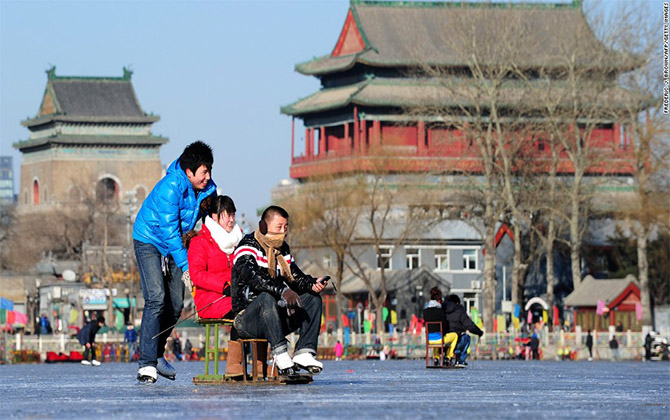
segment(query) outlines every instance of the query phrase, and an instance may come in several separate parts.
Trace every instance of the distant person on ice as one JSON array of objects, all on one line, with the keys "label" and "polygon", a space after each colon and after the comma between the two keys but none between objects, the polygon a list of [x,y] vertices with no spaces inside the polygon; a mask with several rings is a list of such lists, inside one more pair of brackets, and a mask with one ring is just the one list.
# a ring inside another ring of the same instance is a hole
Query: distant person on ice
[{"label": "distant person on ice", "polygon": [[[315,359],[322,316],[322,300],[320,294],[326,286],[325,278],[317,279],[302,272],[296,263],[285,240],[288,229],[289,214],[282,207],[270,206],[263,213],[257,230],[243,238],[235,252],[232,277],[233,311],[236,315],[234,325],[242,338],[264,338],[269,341],[274,358],[274,364],[280,375],[290,374],[300,367],[312,373],[320,373],[323,364]],[[286,335],[299,329],[300,337],[296,344],[293,359],[289,356]]]},{"label": "distant person on ice", "polygon": [[127,346],[128,362],[132,362],[136,351],[137,339],[137,331],[134,330],[133,324],[128,324],[126,330],[124,334],[124,342]]},{"label": "distant person on ice", "polygon": [[190,283],[187,252],[182,242],[182,234],[192,230],[200,216],[200,204],[207,197],[216,192],[216,185],[211,179],[213,157],[211,148],[203,142],[197,141],[186,147],[181,156],[170,165],[164,178],[159,181],[145,200],[137,216],[133,230],[134,248],[145,302],[140,333],[140,349],[139,368],[137,377],[140,382],[156,382],[158,374],[174,381],[177,370],[164,359],[165,344],[172,331],[171,327],[179,320],[183,306],[185,283]]},{"label": "distant person on ice", "polygon": [[91,366],[99,366],[100,362],[96,360],[96,350],[95,337],[100,328],[104,325],[105,320],[103,316],[97,319],[93,319],[89,322],[78,332],[77,337],[80,344],[84,346],[83,360],[81,362],[82,365]]},{"label": "distant person on ice", "polygon": [[466,360],[468,356],[468,351],[471,341],[470,337],[467,333],[468,331],[480,337],[485,333],[476,325],[467,314],[466,310],[460,302],[460,298],[456,294],[452,294],[447,297],[447,301],[442,304],[448,324],[450,332],[454,332],[458,334],[458,343],[455,349],[459,356],[455,364],[467,366]]}]

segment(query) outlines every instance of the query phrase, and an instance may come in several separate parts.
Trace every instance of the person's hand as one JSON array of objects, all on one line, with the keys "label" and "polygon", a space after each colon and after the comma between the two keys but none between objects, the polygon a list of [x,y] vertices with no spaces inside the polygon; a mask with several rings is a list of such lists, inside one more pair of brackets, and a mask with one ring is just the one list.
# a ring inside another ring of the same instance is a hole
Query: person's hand
[{"label": "person's hand", "polygon": [[193,288],[193,285],[190,278],[190,274],[188,269],[184,271],[181,278],[189,292],[192,292]]},{"label": "person's hand", "polygon": [[326,275],[325,277],[318,278],[316,282],[312,287],[312,291],[316,293],[319,293],[324,290],[327,284],[327,280],[330,278]]},{"label": "person's hand", "polygon": [[289,288],[286,288],[282,294],[282,299],[286,302],[286,306],[290,309],[293,309],[297,307],[302,307],[302,303],[298,294]]}]

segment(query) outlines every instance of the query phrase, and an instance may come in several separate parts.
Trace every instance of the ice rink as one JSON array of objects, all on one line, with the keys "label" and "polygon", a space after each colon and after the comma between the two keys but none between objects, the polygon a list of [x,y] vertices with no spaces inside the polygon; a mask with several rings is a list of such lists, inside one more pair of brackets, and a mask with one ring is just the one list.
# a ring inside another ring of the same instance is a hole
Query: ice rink
[{"label": "ice rink", "polygon": [[138,384],[135,379],[137,364],[106,363],[97,368],[71,364],[12,365],[0,366],[0,418],[109,419],[113,418],[154,419],[220,418],[229,419],[254,418],[288,419],[323,418],[343,419],[484,418],[548,418],[655,419],[670,418],[670,362],[571,362],[475,361],[465,370],[426,369],[423,360],[413,361],[326,361],[323,373],[317,376],[312,384],[247,386],[240,385],[194,386],[192,377],[203,370],[202,362],[175,363],[178,374],[175,382],[162,378],[154,385]]}]

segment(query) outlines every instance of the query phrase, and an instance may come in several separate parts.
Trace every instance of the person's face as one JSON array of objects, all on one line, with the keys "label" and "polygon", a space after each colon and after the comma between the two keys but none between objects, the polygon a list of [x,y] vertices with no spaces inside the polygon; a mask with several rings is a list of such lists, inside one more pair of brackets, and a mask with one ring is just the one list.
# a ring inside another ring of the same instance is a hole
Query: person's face
[{"label": "person's face", "polygon": [[286,234],[288,230],[288,220],[280,215],[278,214],[274,214],[272,219],[267,224],[268,230],[268,234]]},{"label": "person's face", "polygon": [[212,215],[213,220],[226,230],[229,234],[233,229],[235,225],[235,213],[228,214],[225,210],[219,215],[215,214]]},{"label": "person's face", "polygon": [[203,190],[206,186],[211,177],[210,175],[210,171],[207,166],[203,164],[194,173],[188,168],[185,172],[194,189],[197,190]]}]

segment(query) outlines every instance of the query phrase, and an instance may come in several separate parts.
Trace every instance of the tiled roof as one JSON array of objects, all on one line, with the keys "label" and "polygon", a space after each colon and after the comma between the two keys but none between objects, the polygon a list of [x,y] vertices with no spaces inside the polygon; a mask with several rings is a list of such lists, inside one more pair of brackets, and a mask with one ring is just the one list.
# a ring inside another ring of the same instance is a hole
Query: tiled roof
[{"label": "tiled roof", "polygon": [[639,287],[639,284],[633,275],[629,275],[622,279],[596,279],[588,274],[583,280],[577,289],[565,298],[564,305],[572,307],[596,307],[598,300],[602,300],[606,305],[617,297],[632,283]]},{"label": "tiled roof", "polygon": [[522,67],[552,67],[565,65],[564,59],[574,52],[577,64],[584,66],[595,65],[594,57],[600,56],[617,67],[633,65],[623,63],[623,57],[608,51],[602,43],[596,39],[579,6],[582,2],[537,5],[507,3],[503,4],[455,2],[430,3],[422,2],[352,2],[351,10],[366,47],[363,52],[337,57],[329,55],[296,65],[296,70],[304,74],[319,75],[341,71],[352,67],[356,62],[376,67],[403,66],[412,66],[420,63],[441,66],[467,66],[475,50],[483,64],[493,64],[515,53],[520,55],[514,61]]},{"label": "tiled roof", "polygon": [[[301,115],[341,108],[351,104],[369,106],[380,106],[442,108],[475,105],[472,98],[479,98],[479,105],[486,107],[488,101],[473,85],[471,80],[458,78],[446,82],[439,82],[429,79],[374,78],[357,84],[334,88],[323,89],[307,97],[281,108],[281,112],[288,115]],[[539,106],[543,106],[542,95],[536,94],[543,86],[537,86],[511,81],[505,83],[501,88],[499,100],[500,105],[518,106],[522,104],[528,107],[535,103]],[[630,105],[634,99],[644,103],[645,98],[633,98],[632,93],[620,87],[613,87],[601,92],[596,88],[590,89],[586,85],[580,92],[586,100],[589,96],[600,102],[600,105],[618,103]],[[568,93],[556,82],[551,88],[555,92],[553,99],[561,98],[561,92]]]},{"label": "tiled roof", "polygon": [[130,78],[131,72],[124,68],[124,77],[79,77],[55,76],[55,67],[47,71],[48,77],[47,86],[41,107],[37,116],[22,122],[24,126],[30,127],[42,124],[51,120],[88,122],[152,123],[159,120],[158,116],[148,115],[143,111],[136,97]]}]

